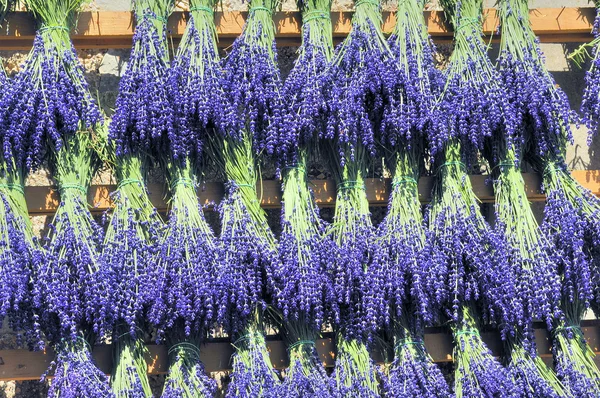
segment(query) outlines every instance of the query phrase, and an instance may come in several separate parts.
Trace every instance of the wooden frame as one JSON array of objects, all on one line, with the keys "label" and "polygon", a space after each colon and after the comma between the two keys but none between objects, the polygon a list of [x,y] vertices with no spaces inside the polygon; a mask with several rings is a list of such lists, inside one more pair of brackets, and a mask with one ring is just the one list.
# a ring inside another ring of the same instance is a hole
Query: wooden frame
[{"label": "wooden frame", "polygon": [[[80,14],[77,27],[72,35],[75,47],[88,49],[95,48],[130,48],[134,29],[134,23],[131,12],[117,11],[101,11],[97,12],[84,12]],[[564,7],[562,8],[543,8],[530,10],[530,17],[533,29],[543,42],[583,42],[592,39],[591,31],[595,15],[595,8]],[[31,48],[36,29],[34,19],[26,12],[17,12],[10,15],[0,32],[0,48],[6,50],[27,50]],[[300,41],[300,26],[301,20],[299,12],[277,12],[274,16],[277,32],[277,44],[281,46],[299,45]],[[215,12],[216,23],[221,47],[228,46],[240,34],[248,12]],[[453,33],[446,22],[442,11],[424,11],[429,34],[437,41],[451,42]],[[332,12],[332,19],[334,30],[334,38],[338,41],[350,32],[352,11]],[[178,11],[169,18],[168,29],[173,39],[177,40],[183,34],[186,24],[186,12]],[[498,25],[498,17],[496,9],[486,9],[483,30],[486,35],[494,34]],[[395,24],[395,14],[391,12],[383,12],[383,30],[387,33],[391,32]]]},{"label": "wooden frame", "polygon": [[[47,215],[55,212],[59,202],[58,192],[55,188],[48,186],[29,186],[25,188],[26,198],[30,215]],[[375,206],[387,206],[392,180],[371,178],[366,180],[366,190],[370,205]],[[279,180],[265,180],[257,182],[257,192],[264,208],[276,208],[281,206],[281,192]],[[110,193],[117,187],[113,185],[93,185],[88,194],[88,200],[94,212],[101,212],[107,210],[111,205]],[[334,206],[336,193],[334,180],[326,180],[313,180],[312,185],[316,201],[320,207]],[[471,175],[471,182],[475,193],[481,202],[489,203],[494,201],[494,195],[493,188],[488,176],[482,175]],[[571,172],[575,179],[583,186],[600,196],[600,170],[583,170]],[[199,196],[202,204],[219,203],[224,193],[223,183],[210,182],[202,185],[199,189]],[[534,173],[522,174],[526,185],[527,198],[532,202],[545,200],[545,196],[541,192],[541,179],[539,175]],[[166,211],[167,187],[163,184],[149,184],[150,200],[159,211]],[[422,202],[429,202],[434,177],[420,177],[419,184],[419,195]]]},{"label": "wooden frame", "polygon": [[[0,381],[13,380],[38,380],[47,369],[54,358],[54,352],[50,349],[44,352],[34,352],[22,349],[0,351]],[[234,349],[229,341],[220,340],[206,343],[201,348],[200,356],[207,372],[224,371],[231,369],[231,359]],[[446,329],[441,327],[427,328],[425,339],[425,345],[434,362],[452,362],[453,339]],[[148,345],[148,354],[146,358],[148,365],[148,374],[165,374],[168,369],[168,360],[167,347],[162,345]],[[535,328],[536,342],[539,356],[550,364],[552,360],[550,333],[545,329],[545,324],[536,323]],[[280,340],[269,339],[267,345],[273,366],[278,369],[287,367],[289,360],[284,343]],[[331,336],[316,341],[316,348],[323,365],[327,367],[333,367],[335,359],[335,346]],[[582,321],[582,329],[590,347],[598,356],[600,341],[600,320]],[[108,374],[111,370],[113,358],[110,345],[98,345],[93,348],[93,356],[100,370]],[[496,356],[502,355],[502,341],[497,331],[482,331],[482,337],[484,341]],[[372,352],[372,357],[377,363],[385,362],[384,356],[389,355],[388,360],[393,353]],[[595,362],[600,363],[600,356]]]}]

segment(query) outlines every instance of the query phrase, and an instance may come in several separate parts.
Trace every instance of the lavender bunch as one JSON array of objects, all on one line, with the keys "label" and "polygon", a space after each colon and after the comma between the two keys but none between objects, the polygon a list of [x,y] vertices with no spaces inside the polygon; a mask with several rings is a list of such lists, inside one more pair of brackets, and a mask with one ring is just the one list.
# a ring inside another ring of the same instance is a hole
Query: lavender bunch
[{"label": "lavender bunch", "polygon": [[172,195],[169,222],[158,253],[156,272],[160,294],[155,300],[150,314],[160,333],[165,333],[169,347],[170,368],[163,392],[164,397],[180,397],[214,396],[217,384],[205,374],[204,367],[199,358],[199,347],[215,315],[215,300],[217,296],[215,276],[217,257],[216,239],[204,216],[202,207],[198,201],[196,189],[203,147],[209,134],[224,134],[227,130],[226,119],[232,111],[221,84],[222,79],[220,62],[216,45],[216,32],[213,17],[214,1],[198,0],[190,2],[190,18],[170,72],[172,102],[181,105],[176,109],[174,134],[164,138],[169,151],[161,158]]},{"label": "lavender bunch", "polygon": [[271,15],[279,5],[279,0],[250,0],[248,17],[241,34],[235,41],[224,63],[225,87],[230,96],[230,100],[239,117],[245,129],[234,128],[230,132],[231,138],[241,141],[251,139],[255,153],[273,154],[283,135],[282,129],[285,124],[283,119],[284,111],[283,97],[281,91],[282,84],[277,62],[277,56],[275,44],[275,26]]},{"label": "lavender bunch", "polygon": [[333,221],[328,230],[336,245],[335,256],[328,269],[334,293],[335,304],[332,319],[334,328],[337,332],[336,339],[337,352],[335,368],[331,380],[335,397],[379,397],[379,387],[375,365],[369,356],[368,347],[378,326],[385,323],[387,311],[385,303],[385,292],[380,287],[384,280],[385,273],[378,256],[381,250],[376,239],[376,232],[371,220],[364,179],[369,158],[365,147],[358,144],[353,159],[345,158],[345,165],[341,166],[342,160],[336,157],[337,149],[331,149],[331,166],[337,185],[336,207]]},{"label": "lavender bunch", "polygon": [[[547,71],[538,42],[529,24],[527,3],[512,1],[504,6],[503,49],[499,63],[502,77],[511,94],[517,118],[517,131],[530,146],[525,155],[543,175],[543,184],[547,197],[542,234],[549,239],[551,254],[550,260],[556,267],[561,279],[560,293],[561,307],[564,317],[554,317],[552,328],[576,328],[590,302],[595,304],[594,292],[596,265],[600,253],[597,249],[600,235],[598,216],[600,208],[600,200],[578,184],[567,170],[565,161],[567,145],[571,138],[570,123],[577,122],[576,115],[571,110],[565,93],[557,87],[551,74]],[[588,383],[597,383],[598,375],[597,367],[592,365],[584,341],[575,333],[554,333],[561,341],[555,344],[555,359],[561,361],[560,366],[556,366],[557,373],[566,390],[576,395],[584,391],[591,391]],[[574,371],[582,371],[580,377],[572,377]]]},{"label": "lavender bunch", "polygon": [[236,40],[225,62],[224,71],[224,88],[235,111],[234,115],[241,127],[230,130],[223,134],[210,136],[210,151],[215,162],[224,173],[228,181],[225,197],[219,207],[222,223],[218,252],[221,265],[217,271],[220,293],[217,305],[218,319],[228,333],[236,338],[232,378],[227,391],[227,397],[264,397],[280,382],[270,362],[264,336],[265,331],[264,314],[273,292],[274,271],[280,267],[276,240],[267,223],[266,217],[256,193],[257,162],[263,153],[272,153],[282,124],[283,107],[281,93],[281,81],[275,55],[275,28],[271,16],[278,3],[274,1],[252,0],[249,5],[249,13],[241,35]]},{"label": "lavender bunch", "polygon": [[163,231],[162,221],[149,199],[145,184],[146,170],[148,166],[150,153],[160,154],[164,149],[166,138],[174,134],[172,120],[174,113],[171,107],[168,80],[169,57],[166,36],[166,22],[174,7],[174,0],[135,0],[133,4],[136,23],[133,46],[128,67],[120,83],[120,89],[114,116],[109,129],[109,139],[115,154],[115,169],[119,184],[113,196],[114,206],[103,245],[103,261],[109,269],[111,277],[106,278],[113,300],[103,311],[113,331],[113,343],[115,359],[111,381],[113,390],[117,396],[151,396],[144,357],[145,351],[142,328],[145,323],[147,309],[161,293],[157,290],[160,285],[156,279],[155,261]]},{"label": "lavender bunch", "polygon": [[410,139],[402,139],[394,146],[382,146],[387,166],[393,175],[392,190],[386,217],[378,228],[378,235],[384,255],[382,260],[388,274],[386,286],[387,298],[391,320],[390,329],[394,344],[395,357],[389,371],[389,378],[383,394],[390,397],[450,397],[449,388],[440,371],[426,351],[424,343],[424,325],[432,319],[428,306],[429,296],[427,289],[427,270],[430,266],[428,257],[424,255],[425,231],[419,198],[418,185],[425,132],[431,125],[430,114],[441,78],[433,63],[433,49],[426,30],[421,1],[399,1],[395,29],[389,40],[390,46],[396,56],[403,78],[406,96],[405,102],[414,102]]},{"label": "lavender bunch", "polygon": [[109,137],[113,143],[117,156],[121,156],[149,151],[153,154],[159,155],[164,152],[165,136],[171,137],[175,134],[173,125],[174,121],[173,105],[169,96],[169,51],[167,41],[167,21],[175,6],[175,0],[132,0],[136,25],[134,33],[132,49],[126,71],[119,83],[119,93],[116,101],[115,110],[110,126]]},{"label": "lavender bunch", "polygon": [[106,376],[96,368],[91,356],[91,345],[104,320],[98,318],[98,302],[109,299],[96,282],[106,277],[106,268],[102,266],[100,257],[103,231],[90,213],[87,194],[93,175],[101,164],[92,132],[82,131],[67,139],[59,152],[52,152],[51,169],[58,186],[60,202],[49,231],[47,249],[47,261],[38,265],[36,272],[38,281],[33,291],[41,315],[40,322],[45,333],[57,352],[56,359],[52,365],[55,377],[52,381],[49,396],[74,396],[107,397],[112,395]]},{"label": "lavender bunch", "polygon": [[482,38],[482,19],[481,12],[482,2],[478,0],[442,0],[441,4],[455,31],[454,38],[454,49],[447,67],[444,73],[445,83],[436,112],[436,116],[433,120],[436,133],[430,137],[430,150],[433,156],[444,150],[447,142],[459,140],[466,153],[476,154],[476,149],[482,149],[485,141],[498,126],[511,125],[510,118],[512,117],[506,96],[500,82],[499,76],[487,55],[487,47]]},{"label": "lavender bunch", "polygon": [[[87,340],[83,336],[76,339],[66,339],[55,344],[56,354],[56,359],[52,362],[49,370],[53,369],[54,378],[52,378],[48,392],[49,397],[100,397],[104,398],[113,397],[114,395],[110,389],[106,375],[98,369],[94,363],[91,353],[92,349]],[[47,374],[43,374],[42,381],[46,378]]]},{"label": "lavender bunch", "polygon": [[479,204],[470,184],[460,145],[453,141],[448,144],[443,156],[439,155],[435,163],[437,167],[431,202],[427,215],[429,230],[426,255],[431,259],[430,284],[429,288],[432,293],[431,308],[441,311],[450,322],[455,339],[454,359],[455,363],[455,395],[460,396],[512,396],[516,393],[515,386],[505,370],[486,347],[479,334],[479,323],[475,321],[480,317],[485,322],[499,324],[503,338],[513,331],[508,326],[522,321],[522,304],[516,294],[514,276],[506,258],[507,254],[502,241],[485,221],[480,211]]},{"label": "lavender bunch", "polygon": [[545,319],[550,329],[554,320],[561,318],[560,299],[560,280],[556,263],[552,257],[552,245],[541,232],[529,204],[520,170],[521,160],[528,144],[528,122],[536,118],[534,108],[526,108],[525,104],[544,98],[544,94],[535,91],[538,79],[533,72],[535,61],[524,56],[523,48],[528,45],[534,47],[535,39],[529,25],[529,14],[526,0],[503,0],[499,2],[502,34],[499,64],[503,83],[507,90],[511,106],[515,111],[515,124],[509,128],[500,126],[489,142],[487,153],[490,163],[495,165],[492,171],[496,198],[497,229],[511,248],[512,254],[509,259],[516,274],[518,291],[523,303],[525,314],[525,323],[513,326],[516,333],[506,341],[507,365],[523,396],[564,396],[563,387],[554,374],[537,355],[533,338],[533,318]]},{"label": "lavender bunch", "polygon": [[35,168],[40,165],[49,147],[59,151],[67,138],[73,136],[76,132],[87,129],[102,123],[102,115],[90,92],[84,76],[84,70],[70,41],[69,32],[83,0],[28,0],[26,6],[40,24],[32,49],[28,55],[22,70],[16,76],[3,97],[0,121],[3,129],[10,132],[9,142],[5,143],[5,156],[10,149],[18,156],[17,163],[24,160],[28,168]]},{"label": "lavender bunch", "polygon": [[282,314],[283,331],[290,357],[290,365],[283,383],[275,395],[290,397],[331,397],[327,376],[315,350],[315,340],[320,335],[331,293],[325,270],[332,248],[332,242],[325,234],[326,225],[321,219],[308,182],[307,169],[309,159],[318,149],[317,139],[325,134],[329,108],[321,77],[330,64],[333,54],[332,31],[330,16],[331,2],[327,0],[310,0],[297,3],[303,15],[302,40],[299,55],[283,89],[284,98],[289,105],[286,109],[286,134],[278,148],[278,154],[283,166],[283,203],[281,217],[282,230],[278,248],[282,266],[274,275],[277,294],[274,299],[275,306]]},{"label": "lavender bunch", "polygon": [[586,397],[597,396],[600,392],[600,372],[595,364],[593,352],[587,343],[580,328],[580,322],[594,297],[594,289],[598,279],[597,248],[600,241],[597,234],[599,213],[595,207],[590,208],[590,204],[598,200],[588,191],[584,191],[567,170],[560,168],[551,162],[543,177],[544,188],[547,193],[546,204],[542,226],[542,234],[548,237],[553,249],[552,261],[557,265],[561,280],[561,307],[565,316],[553,322],[553,351],[557,375],[571,395]]},{"label": "lavender bunch", "polygon": [[[580,111],[583,117],[582,120],[589,129],[590,138],[595,135],[598,129],[598,121],[600,117],[600,53],[597,48],[600,43],[600,11],[600,1],[595,0],[594,3],[597,13],[594,20],[592,32],[594,38],[591,42],[583,44],[576,50],[567,57],[572,60],[581,68],[588,58],[592,59],[585,75],[585,80],[586,86],[583,95]],[[591,53],[587,50],[591,48]]]}]

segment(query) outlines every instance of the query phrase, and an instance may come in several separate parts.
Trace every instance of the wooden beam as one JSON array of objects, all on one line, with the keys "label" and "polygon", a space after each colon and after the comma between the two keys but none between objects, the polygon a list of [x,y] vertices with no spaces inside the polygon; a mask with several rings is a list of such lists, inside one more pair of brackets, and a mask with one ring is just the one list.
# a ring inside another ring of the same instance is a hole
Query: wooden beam
[{"label": "wooden beam", "polygon": [[[47,370],[55,355],[52,349],[42,352],[37,352],[21,349],[13,350],[0,350],[0,381],[17,380],[37,380]],[[231,370],[231,360],[234,350],[230,342],[222,340],[208,342],[201,347],[200,356],[207,372]],[[452,362],[453,338],[446,328],[440,327],[427,328],[424,343],[434,362]],[[146,359],[148,366],[148,374],[165,374],[168,370],[168,357],[167,348],[162,345],[149,344]],[[285,345],[282,341],[270,336],[267,346],[273,366],[278,369],[282,369],[290,365]],[[552,356],[551,347],[551,336],[543,323],[535,323],[534,328],[538,353],[545,361],[551,361]],[[600,320],[587,320],[582,322],[582,329],[588,343],[596,355],[600,354]],[[325,367],[333,367],[335,360],[335,347],[332,336],[317,340],[316,347],[320,359]],[[107,374],[111,371],[113,358],[110,345],[98,345],[93,348],[93,357],[99,369]],[[495,356],[501,356],[503,347],[500,335],[495,331],[482,331],[482,338]],[[386,355],[390,358],[393,353],[389,352],[372,351],[372,357],[376,362],[383,363]]]},{"label": "wooden beam", "polygon": [[[25,190],[29,213],[33,215],[47,215],[55,212],[59,203],[58,191],[52,186],[27,186]],[[391,185],[391,179],[366,179],[366,193],[371,206],[387,206]],[[257,192],[264,208],[277,208],[281,206],[281,193],[280,182],[275,180],[264,180],[257,184]],[[116,189],[116,185],[95,185],[90,188],[88,195],[88,200],[94,212],[103,212],[111,207],[111,201],[110,194]],[[335,205],[336,188],[334,180],[313,180],[311,183],[317,204],[322,207],[330,207]],[[482,175],[471,175],[470,179],[475,193],[482,203],[489,203],[494,202],[494,192],[488,176]],[[571,172],[577,181],[596,195],[600,196],[600,170],[585,170]],[[215,182],[210,182],[202,185],[198,192],[201,203],[206,204],[219,203],[224,194],[223,184]],[[544,201],[545,197],[541,192],[541,180],[538,174],[532,173],[523,173],[528,199],[533,202]],[[164,184],[149,184],[148,188],[151,201],[159,211],[168,210],[166,200],[168,193]],[[420,177],[419,184],[419,194],[421,202],[426,203],[430,201],[433,182],[433,176]]]},{"label": "wooden beam", "polygon": [[[130,48],[133,35],[134,23],[131,12],[121,11],[101,11],[97,12],[84,12],[80,14],[77,26],[71,37],[76,47],[88,49],[95,48]],[[531,23],[540,40],[546,42],[580,42],[590,40],[593,21],[595,16],[595,8],[564,7],[562,8],[543,8],[530,10]],[[9,15],[8,19],[0,31],[0,49],[11,50],[27,50],[31,47],[36,30],[36,25],[31,15],[25,12],[16,12]],[[274,17],[278,45],[298,45],[300,41],[301,18],[299,12],[276,12]],[[221,47],[229,46],[240,33],[247,17],[247,12],[232,11],[215,13],[215,19]],[[424,11],[429,34],[437,41],[451,41],[453,32],[446,22],[442,11]],[[350,32],[352,11],[332,12],[333,36],[338,42]],[[168,29],[173,40],[177,41],[185,31],[187,12],[176,12],[169,18]],[[498,25],[498,18],[496,9],[486,9],[483,29],[485,36],[494,34]],[[394,13],[384,11],[382,29],[387,33],[392,32],[396,22]]]}]

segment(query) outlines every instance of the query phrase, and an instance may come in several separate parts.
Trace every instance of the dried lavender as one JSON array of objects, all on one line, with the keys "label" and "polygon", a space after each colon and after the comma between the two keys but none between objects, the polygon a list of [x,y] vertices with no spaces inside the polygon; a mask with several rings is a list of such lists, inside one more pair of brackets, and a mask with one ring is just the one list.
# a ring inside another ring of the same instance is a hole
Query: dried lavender
[{"label": "dried lavender", "polygon": [[502,79],[516,116],[516,124],[509,128],[500,125],[489,143],[487,153],[490,163],[494,165],[492,170],[496,199],[496,228],[512,250],[508,258],[515,273],[518,295],[523,304],[524,322],[512,325],[515,333],[506,340],[506,354],[507,367],[522,396],[551,397],[564,396],[563,387],[552,370],[547,367],[537,355],[533,338],[533,318],[544,319],[550,328],[555,320],[562,317],[560,306],[560,280],[556,263],[552,257],[552,245],[541,232],[529,204],[520,170],[521,160],[528,149],[527,126],[528,120],[532,120],[531,114],[535,114],[534,107],[525,110],[521,101],[545,97],[540,93],[532,94],[533,82],[537,81],[534,71],[535,63],[533,59],[528,59],[523,48],[525,43],[533,48],[536,42],[530,27],[527,2],[519,0],[503,0],[499,2],[502,34],[499,63]]},{"label": "dried lavender", "polygon": [[403,78],[405,102],[414,102],[410,139],[402,139],[394,146],[382,146],[387,166],[394,176],[387,215],[378,228],[378,234],[384,254],[382,260],[388,274],[385,285],[390,316],[392,321],[389,328],[393,339],[395,356],[389,371],[389,378],[385,386],[384,395],[391,397],[450,397],[450,390],[440,371],[425,350],[424,341],[424,325],[432,319],[427,288],[429,260],[424,254],[425,232],[418,190],[418,183],[425,131],[431,127],[430,118],[436,90],[442,78],[435,68],[433,60],[433,50],[426,32],[422,1],[399,1],[395,29],[389,40],[390,46],[397,58]]},{"label": "dried lavender", "polygon": [[169,96],[168,72],[169,64],[169,53],[167,41],[167,21],[175,6],[175,0],[132,0],[136,25],[134,33],[132,49],[126,71],[119,83],[119,92],[115,106],[115,111],[110,124],[109,136],[114,145],[117,156],[147,152],[160,155],[164,149],[164,137],[175,135],[173,127],[174,119],[173,105]]},{"label": "dried lavender", "polygon": [[28,168],[37,168],[41,163],[49,147],[60,150],[67,138],[78,132],[102,123],[102,115],[90,92],[84,76],[84,70],[70,41],[69,32],[83,0],[28,0],[26,6],[40,24],[34,40],[33,48],[28,55],[22,70],[16,75],[3,98],[0,120],[3,129],[8,132],[4,146],[5,157],[12,149],[17,157],[17,162],[24,161]]},{"label": "dried lavender", "polygon": [[285,379],[274,395],[290,397],[331,397],[327,376],[315,350],[315,340],[319,336],[326,314],[331,292],[325,270],[331,254],[332,242],[325,234],[326,225],[321,219],[308,182],[307,169],[309,161],[317,150],[319,137],[325,135],[329,108],[321,77],[330,64],[333,53],[332,30],[330,17],[331,1],[311,0],[297,3],[303,15],[302,40],[298,58],[283,88],[284,97],[289,106],[286,110],[286,136],[281,139],[278,148],[278,157],[283,167],[283,203],[281,217],[282,230],[278,248],[282,266],[274,275],[277,294],[274,299],[275,306],[282,314],[283,330],[290,357],[290,365]]},{"label": "dried lavender", "polygon": [[109,139],[115,153],[115,169],[119,184],[113,196],[114,206],[103,247],[103,261],[109,269],[111,277],[107,279],[113,302],[103,311],[113,329],[113,343],[115,359],[111,381],[113,390],[117,396],[151,396],[144,357],[145,350],[142,329],[146,321],[146,310],[160,294],[156,275],[155,262],[163,229],[162,221],[149,199],[145,184],[146,170],[149,161],[148,154],[160,154],[164,152],[166,139],[174,134],[168,75],[169,60],[166,33],[167,20],[174,7],[174,0],[135,0],[133,4],[136,23],[133,47],[127,69],[120,83],[120,89],[115,111],[109,130]]},{"label": "dried lavender", "polygon": [[[578,66],[582,67],[585,61],[590,57],[591,61],[585,75],[585,82],[586,86],[583,95],[580,111],[583,117],[582,120],[589,129],[590,139],[597,134],[598,126],[598,121],[600,117],[600,53],[597,48],[600,43],[600,12],[597,11],[600,9],[600,2],[596,0],[594,4],[597,12],[594,20],[592,32],[594,39],[590,42],[584,44],[567,57],[574,61]],[[591,53],[587,50],[591,47]]]},{"label": "dried lavender", "polygon": [[241,34],[236,40],[225,62],[224,71],[224,88],[229,97],[242,128],[231,129],[224,134],[210,136],[210,152],[227,179],[226,195],[219,207],[222,223],[218,252],[220,260],[218,271],[218,281],[220,292],[218,303],[218,320],[235,340],[236,353],[233,358],[233,375],[227,391],[227,397],[265,397],[280,382],[270,362],[264,337],[265,327],[263,314],[273,292],[273,273],[280,267],[276,240],[268,225],[255,189],[257,178],[257,163],[263,153],[272,153],[283,122],[283,109],[281,91],[281,81],[275,55],[275,29],[271,14],[278,5],[277,1],[251,0],[249,6],[249,14]]},{"label": "dried lavender", "polygon": [[441,3],[448,18],[454,28],[454,49],[447,67],[444,72],[445,84],[433,121],[436,133],[430,137],[430,149],[433,155],[443,151],[447,142],[454,140],[459,141],[466,153],[475,154],[477,149],[482,149],[485,141],[498,126],[511,126],[512,113],[497,73],[487,54],[487,47],[482,38],[482,2],[478,0],[443,0]]},{"label": "dried lavender", "polygon": [[213,17],[214,1],[197,0],[190,2],[190,18],[170,72],[169,78],[172,102],[179,105],[175,110],[174,134],[164,137],[165,146],[169,149],[160,159],[166,174],[172,196],[168,226],[159,249],[156,268],[159,294],[154,301],[150,317],[156,325],[160,336],[165,333],[169,349],[170,367],[162,396],[206,397],[215,395],[216,383],[206,375],[199,357],[199,348],[216,314],[214,303],[218,293],[215,278],[217,258],[217,246],[215,237],[205,218],[197,194],[197,175],[201,174],[202,150],[209,135],[226,133],[228,112],[232,112],[221,84],[222,80],[221,67],[216,45],[216,32]]}]

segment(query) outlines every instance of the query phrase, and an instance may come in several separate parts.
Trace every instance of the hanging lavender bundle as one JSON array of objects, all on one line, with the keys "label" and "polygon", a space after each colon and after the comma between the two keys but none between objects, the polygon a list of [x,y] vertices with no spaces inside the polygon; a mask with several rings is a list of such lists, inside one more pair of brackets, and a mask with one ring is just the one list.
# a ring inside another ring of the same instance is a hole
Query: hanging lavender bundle
[{"label": "hanging lavender bundle", "polygon": [[[561,287],[552,287],[553,300],[560,298],[563,317],[554,316],[553,323],[555,341],[554,348],[557,373],[567,392],[577,396],[598,395],[598,369],[593,363],[593,358],[581,333],[570,331],[578,328],[579,322],[593,297],[594,263],[599,257],[598,244],[600,240],[600,201],[576,182],[567,170],[566,161],[566,147],[571,138],[570,123],[578,121],[571,109],[565,93],[557,87],[551,74],[547,71],[538,41],[530,26],[527,1],[506,1],[504,5],[502,22],[503,42],[499,65],[502,77],[510,91],[514,114],[518,117],[513,141],[518,148],[525,143],[530,146],[524,154],[543,175],[543,183],[547,198],[544,221],[541,234],[546,237],[550,246],[550,260],[534,256],[536,272],[533,279],[540,277],[539,269],[549,262],[562,279]],[[553,308],[542,308],[546,314],[553,314]],[[519,159],[513,159],[512,166],[518,164]],[[546,244],[543,240],[539,246],[543,249]]]},{"label": "hanging lavender bundle", "polygon": [[320,397],[327,398],[332,396],[327,376],[315,349],[315,340],[320,334],[331,293],[325,271],[331,255],[332,241],[324,236],[326,225],[321,219],[309,185],[307,173],[308,162],[317,150],[317,140],[326,133],[329,109],[321,77],[330,64],[333,55],[332,28],[330,17],[331,4],[329,0],[303,0],[298,2],[303,17],[302,34],[302,44],[299,50],[299,56],[285,84],[283,94],[287,104],[286,126],[277,145],[280,163],[283,168],[283,204],[281,216],[282,231],[278,249],[282,265],[274,275],[277,295],[274,299],[276,308],[281,312],[283,320],[283,334],[288,346],[290,362],[286,377],[274,395],[284,397]]},{"label": "hanging lavender bundle", "polygon": [[207,376],[199,358],[200,346],[215,315],[214,301],[217,294],[215,290],[216,244],[214,234],[207,223],[197,197],[196,186],[203,147],[209,134],[223,134],[227,128],[227,121],[233,111],[228,103],[225,92],[221,86],[222,75],[217,46],[213,10],[216,4],[214,0],[191,0],[190,5],[190,18],[169,75],[172,101],[179,106],[175,109],[175,135],[165,137],[169,150],[162,159],[172,196],[168,228],[158,251],[157,268],[160,295],[156,298],[151,313],[160,333],[165,332],[169,350],[170,366],[162,397],[212,397],[216,392],[216,382]]},{"label": "hanging lavender bundle", "polygon": [[537,355],[533,338],[533,318],[545,319],[550,328],[554,319],[560,319],[560,280],[556,263],[551,255],[552,249],[550,242],[541,232],[528,202],[520,167],[523,151],[527,150],[527,123],[536,118],[529,113],[534,107],[526,108],[528,103],[535,103],[545,96],[535,92],[537,84],[530,84],[538,80],[535,75],[535,60],[530,58],[523,49],[528,45],[534,47],[535,39],[530,27],[527,1],[517,0],[503,0],[499,3],[502,34],[499,63],[502,81],[507,90],[515,122],[508,133],[506,126],[498,129],[490,141],[487,153],[490,163],[494,165],[492,172],[496,197],[497,228],[512,249],[512,254],[509,258],[516,273],[519,296],[523,300],[525,321],[522,325],[513,325],[515,335],[507,337],[506,346],[508,370],[523,396],[540,397],[564,396],[563,387],[554,374]]},{"label": "hanging lavender bundle", "polygon": [[168,71],[169,61],[166,32],[167,19],[174,8],[174,0],[135,0],[133,4],[136,24],[131,55],[126,72],[120,82],[120,89],[115,111],[109,130],[109,138],[115,153],[115,171],[119,184],[113,195],[114,205],[103,246],[103,263],[110,271],[110,278],[106,278],[112,295],[112,302],[103,311],[113,331],[113,347],[115,359],[111,380],[113,390],[118,397],[151,397],[151,392],[147,376],[147,366],[144,358],[145,350],[143,328],[146,322],[146,310],[160,293],[157,289],[160,285],[156,280],[155,262],[160,237],[163,233],[162,221],[150,201],[145,184],[146,173],[149,162],[148,153],[160,154],[164,150],[165,136],[173,136],[173,111],[169,102]]},{"label": "hanging lavender bundle", "polygon": [[[2,150],[0,154],[0,284],[2,288],[0,295],[0,323],[6,318],[10,329],[19,333],[17,342],[21,343],[21,332],[25,334],[27,342],[42,347],[39,325],[34,320],[32,289],[33,266],[45,262],[44,255],[33,232],[25,198],[24,183],[29,170],[25,162],[28,156],[27,135],[25,131],[7,129],[10,122],[11,113],[1,112],[0,142],[2,142]],[[0,102],[5,103],[4,95],[11,90],[4,68],[0,68]],[[0,0],[0,21],[4,21],[5,14],[14,6],[14,1]]]},{"label": "hanging lavender bundle", "polygon": [[91,358],[91,347],[84,339],[94,342],[93,327],[97,320],[94,309],[94,275],[98,270],[99,245],[103,233],[90,214],[87,199],[87,191],[92,177],[101,162],[93,146],[93,130],[100,128],[103,120],[99,109],[89,91],[82,67],[70,40],[69,31],[82,4],[83,0],[63,0],[47,1],[31,0],[26,2],[27,9],[34,15],[40,25],[24,67],[15,77],[10,93],[3,101],[3,126],[24,137],[28,167],[38,167],[45,158],[49,159],[50,168],[58,186],[61,199],[49,233],[46,260],[36,263],[36,280],[34,287],[34,297],[39,317],[38,321],[47,338],[56,350],[58,356],[48,371],[53,369],[55,375],[49,392],[50,396],[68,395],[111,396],[106,378],[96,367]]},{"label": "hanging lavender bundle", "polygon": [[379,287],[383,283],[384,271],[378,260],[380,253],[370,215],[364,180],[367,174],[367,166],[376,149],[375,143],[377,134],[383,144],[394,145],[400,136],[405,134],[408,126],[405,122],[408,118],[400,104],[400,91],[397,85],[398,70],[396,62],[381,31],[381,14],[379,1],[359,0],[355,5],[351,32],[340,46],[324,82],[331,85],[329,103],[332,108],[328,129],[330,166],[337,184],[336,210],[330,232],[338,249],[329,271],[335,293],[336,312],[332,316],[337,335],[337,352],[335,369],[331,379],[337,397],[371,397],[380,396],[375,366],[368,353],[367,346],[372,340],[374,331],[388,321],[383,289]]},{"label": "hanging lavender bundle", "polygon": [[[583,95],[580,112],[583,116],[583,121],[589,130],[590,138],[596,135],[598,130],[598,124],[600,117],[600,53],[597,48],[600,43],[600,1],[595,0],[594,4],[597,12],[594,20],[592,33],[595,39],[590,42],[584,44],[567,57],[575,62],[578,66],[582,67],[585,61],[589,58],[591,59],[590,65],[585,75],[585,82],[586,86]],[[591,47],[591,53],[587,50]]]},{"label": "hanging lavender bundle", "polygon": [[233,360],[233,372],[226,397],[260,397],[268,395],[280,382],[271,365],[265,341],[266,316],[265,311],[269,302],[274,271],[279,267],[276,240],[268,225],[255,189],[257,178],[257,159],[264,153],[272,153],[282,125],[283,104],[281,94],[281,81],[277,65],[275,45],[275,28],[271,14],[278,5],[278,1],[250,0],[249,13],[241,35],[236,40],[225,62],[224,75],[224,88],[228,95],[242,128],[232,128],[225,134],[212,136],[210,152],[227,179],[226,195],[220,206],[222,225],[219,247],[220,266],[218,270],[219,287],[221,291],[217,305],[219,321],[236,340],[233,344],[236,350]]},{"label": "hanging lavender bundle", "polygon": [[439,308],[450,322],[455,342],[454,350],[455,372],[454,388],[456,396],[517,396],[516,388],[509,376],[482,341],[479,331],[482,322],[494,323],[500,326],[503,338],[512,332],[508,326],[522,321],[523,309],[515,288],[515,280],[507,261],[507,247],[484,220],[467,174],[467,166],[482,146],[485,140],[500,124],[507,123],[507,110],[502,107],[506,102],[495,71],[488,57],[482,38],[482,2],[478,0],[455,1],[446,0],[441,3],[455,30],[455,47],[445,74],[447,81],[441,96],[439,105],[440,111],[434,119],[436,128],[429,140],[434,158],[435,180],[427,218],[429,227],[427,254],[431,259],[432,307]]},{"label": "hanging lavender bundle", "polygon": [[425,26],[422,1],[410,1],[399,1],[395,29],[389,40],[390,46],[397,58],[403,79],[405,97],[403,102],[412,109],[410,136],[402,139],[394,146],[382,147],[388,169],[393,173],[392,191],[388,207],[388,213],[378,228],[378,234],[384,255],[382,259],[388,273],[386,286],[391,321],[390,328],[394,343],[395,358],[389,371],[389,377],[384,394],[389,397],[450,397],[448,386],[439,368],[434,363],[424,347],[424,325],[433,318],[428,305],[429,297],[427,286],[429,259],[423,253],[425,234],[418,191],[418,186],[425,128],[430,127],[430,113],[436,90],[441,83],[441,77],[434,64],[432,47]]}]

